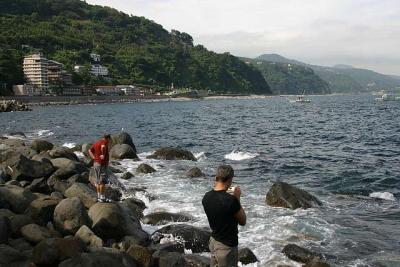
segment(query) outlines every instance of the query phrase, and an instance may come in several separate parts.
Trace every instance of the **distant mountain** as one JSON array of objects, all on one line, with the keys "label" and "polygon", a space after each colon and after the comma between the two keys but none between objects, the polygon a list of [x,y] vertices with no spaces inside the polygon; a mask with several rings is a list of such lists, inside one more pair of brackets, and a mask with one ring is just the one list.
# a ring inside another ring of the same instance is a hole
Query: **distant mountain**
[{"label": "distant mountain", "polygon": [[[329,85],[323,80],[315,74],[311,68],[291,63],[284,63],[268,61],[258,58],[256,59],[242,58],[246,63],[252,65],[260,71],[275,94],[300,94],[304,89],[307,94],[326,94],[330,93]],[[275,60],[280,60],[279,54],[272,58]]]},{"label": "distant mountain", "polygon": [[370,70],[355,68],[351,66],[340,64],[333,67],[329,67],[307,64],[296,60],[288,59],[282,56],[275,54],[265,54],[258,57],[257,59],[266,60],[274,62],[296,64],[300,66],[306,66],[313,69],[318,76],[329,84],[329,86],[332,92],[348,93],[353,92],[362,92],[378,90],[388,90],[400,86],[400,79],[395,77],[378,73]]}]

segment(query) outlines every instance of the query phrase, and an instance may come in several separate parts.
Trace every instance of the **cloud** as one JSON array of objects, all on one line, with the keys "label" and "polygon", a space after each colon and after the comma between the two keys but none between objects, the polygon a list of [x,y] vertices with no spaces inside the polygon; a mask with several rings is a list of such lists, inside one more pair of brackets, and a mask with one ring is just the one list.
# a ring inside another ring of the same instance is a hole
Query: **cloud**
[{"label": "cloud", "polygon": [[204,45],[209,49],[219,52],[227,52],[240,56],[255,56],[265,53],[278,53],[285,56],[315,64],[333,65],[339,63],[344,63],[361,67],[367,67],[379,71],[400,75],[400,62],[398,48],[400,44],[400,4],[398,0],[269,0],[112,0],[88,0],[89,3],[105,5],[110,5],[127,13],[146,17],[155,21],[169,30],[174,29],[187,32],[193,36],[196,42]]}]

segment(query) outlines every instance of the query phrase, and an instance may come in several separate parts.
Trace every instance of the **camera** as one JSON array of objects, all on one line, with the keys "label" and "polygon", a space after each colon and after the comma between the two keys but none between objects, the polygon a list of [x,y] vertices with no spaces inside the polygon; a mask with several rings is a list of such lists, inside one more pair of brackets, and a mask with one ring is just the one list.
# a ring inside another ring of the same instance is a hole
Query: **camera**
[{"label": "camera", "polygon": [[234,192],[236,187],[234,186],[230,186],[227,190],[226,192],[232,195],[233,195]]}]

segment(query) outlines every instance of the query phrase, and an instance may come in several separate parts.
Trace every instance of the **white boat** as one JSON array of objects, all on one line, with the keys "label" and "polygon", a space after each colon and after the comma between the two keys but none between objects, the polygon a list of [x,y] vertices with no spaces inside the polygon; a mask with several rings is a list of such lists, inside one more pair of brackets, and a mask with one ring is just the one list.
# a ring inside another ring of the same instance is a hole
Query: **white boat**
[{"label": "white boat", "polygon": [[381,101],[396,101],[400,100],[400,97],[393,94],[384,94],[380,97],[382,98],[376,98],[376,100]]},{"label": "white boat", "polygon": [[297,96],[299,97],[293,102],[302,103],[309,103],[312,101],[309,99],[304,98],[305,94],[305,90],[303,90],[301,95]]}]

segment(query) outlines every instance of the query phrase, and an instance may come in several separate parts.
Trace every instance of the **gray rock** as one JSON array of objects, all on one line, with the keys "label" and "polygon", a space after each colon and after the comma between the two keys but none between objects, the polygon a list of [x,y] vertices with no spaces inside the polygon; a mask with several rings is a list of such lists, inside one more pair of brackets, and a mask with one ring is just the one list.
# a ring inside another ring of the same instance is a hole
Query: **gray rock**
[{"label": "gray rock", "polygon": [[110,151],[110,158],[113,159],[119,159],[117,160],[124,159],[136,159],[138,158],[135,152],[132,147],[126,144],[117,144],[113,146]]},{"label": "gray rock", "polygon": [[21,188],[22,187],[24,187],[25,188],[29,186],[30,184],[30,182],[28,181],[22,180],[24,181],[20,181]]},{"label": "gray rock", "polygon": [[34,244],[36,244],[44,240],[52,237],[52,236],[50,232],[47,228],[40,226],[36,224],[30,224],[23,226],[20,231],[22,236],[28,241]]},{"label": "gray rock", "polygon": [[35,197],[29,189],[25,189],[21,187],[13,185],[0,185],[0,203],[3,202],[10,206],[11,210],[16,213],[23,213],[26,209],[28,207],[29,203],[35,199]]},{"label": "gray rock", "polygon": [[49,155],[53,158],[66,158],[75,161],[79,161],[79,160],[75,153],[70,149],[66,147],[54,147],[53,149],[49,151]]},{"label": "gray rock", "polygon": [[11,178],[11,177],[3,167],[0,167],[0,184],[4,184],[10,180]]},{"label": "gray rock", "polygon": [[89,220],[86,209],[81,200],[77,197],[73,197],[71,198],[67,198],[62,200],[56,207],[54,211],[54,217],[53,221],[56,229],[65,234],[74,234],[78,231],[81,226],[85,225],[89,225]]},{"label": "gray rock", "polygon": [[120,201],[122,196],[122,195],[121,191],[117,188],[110,186],[106,186],[105,188],[105,192],[104,192],[106,197],[114,201]]},{"label": "gray rock", "polygon": [[21,252],[25,252],[27,254],[31,252],[32,252],[33,248],[31,244],[23,238],[20,238],[16,239],[9,239],[9,245],[13,248]]},{"label": "gray rock", "polygon": [[182,238],[184,241],[184,245],[186,249],[190,249],[193,253],[197,253],[209,251],[208,244],[211,234],[211,232],[207,230],[189,225],[185,224],[175,224],[171,225],[168,225],[156,231],[155,234],[159,233],[163,235],[170,234],[175,237]]},{"label": "gray rock", "polygon": [[43,151],[47,151],[52,149],[54,146],[53,144],[47,141],[39,139],[36,139],[32,141],[31,148],[39,153]]},{"label": "gray rock", "polygon": [[89,216],[93,223],[91,227],[96,234],[103,239],[110,239],[108,238],[119,239],[128,235],[138,235],[135,233],[142,231],[140,223],[136,217],[126,209],[117,203],[97,203],[89,209]]},{"label": "gray rock", "polygon": [[85,225],[84,225],[75,233],[75,237],[80,239],[87,247],[101,247],[103,246],[103,242],[102,239],[97,236]]},{"label": "gray rock", "polygon": [[169,252],[176,252],[182,254],[184,254],[184,247],[182,243],[174,242],[167,242],[169,243],[157,244],[152,244],[149,246],[148,246],[150,250],[154,252],[158,251]]},{"label": "gray rock", "polygon": [[[318,259],[314,259],[309,262],[308,262],[304,265],[302,266],[307,267],[330,267],[330,265],[326,262]],[[376,265],[379,266],[385,266],[383,265]],[[372,266],[375,266],[373,263]]]},{"label": "gray rock", "polygon": [[46,265],[55,266],[62,261],[69,258],[75,258],[79,256],[85,249],[84,245],[79,239],[71,238],[50,238],[42,241],[36,245],[33,251],[33,260],[35,264],[40,265]]},{"label": "gray rock", "polygon": [[132,178],[133,177],[135,176],[133,174],[129,172],[125,172],[121,177],[121,179],[127,180]]},{"label": "gray rock", "polygon": [[22,187],[21,183],[19,181],[13,180],[11,180],[7,182],[6,181],[5,185],[11,185],[15,186]]},{"label": "gray rock", "polygon": [[288,244],[283,248],[282,253],[283,253],[290,259],[298,262],[307,263],[315,259],[321,259],[322,257],[321,255],[299,246],[294,244]]},{"label": "gray rock", "polygon": [[46,159],[50,160],[52,159],[48,152],[49,151],[44,151],[40,152],[40,153],[33,156],[32,157],[31,159],[37,161],[43,161],[41,160]]},{"label": "gray rock", "polygon": [[16,214],[14,215],[7,218],[9,218],[11,230],[14,235],[20,235],[20,230],[23,226],[34,223],[34,221],[28,216],[24,214]]},{"label": "gray rock", "polygon": [[140,266],[147,267],[151,267],[152,263],[152,253],[148,248],[138,245],[132,245],[127,249],[126,253],[131,257],[137,262],[138,262]]},{"label": "gray rock", "polygon": [[239,259],[239,263],[240,262],[245,265],[252,263],[258,262],[259,261],[252,251],[248,248],[241,248],[243,249],[239,249],[238,255]]},{"label": "gray rock", "polygon": [[133,150],[136,155],[137,151],[136,148],[131,137],[128,133],[124,132],[120,132],[122,133],[115,134],[111,136],[110,148],[118,144],[125,144],[130,146]]},{"label": "gray rock", "polygon": [[57,169],[53,175],[61,179],[62,180],[69,178],[74,175],[89,171],[88,169],[83,163],[79,162],[66,158],[57,158],[51,160],[52,163]]},{"label": "gray rock", "polygon": [[3,244],[8,243],[8,239],[10,235],[11,230],[10,223],[9,219],[6,216],[0,215],[0,244]]},{"label": "gray rock", "polygon": [[9,267],[29,267],[29,261],[25,255],[21,252],[7,245],[2,244],[4,245],[0,245],[0,266]]},{"label": "gray rock", "polygon": [[50,188],[47,183],[47,179],[43,177],[44,178],[38,178],[33,180],[30,185],[29,188],[31,192],[41,193],[46,194],[50,193]]},{"label": "gray rock", "polygon": [[89,152],[88,152],[92,146],[92,144],[86,143],[84,144],[82,144],[81,151],[84,155],[84,156],[89,157],[90,157]]},{"label": "gray rock", "polygon": [[195,168],[190,169],[187,174],[188,177],[193,178],[201,177],[205,177],[205,174],[197,167],[193,167]]},{"label": "gray rock", "polygon": [[82,202],[85,206],[87,208],[89,208],[94,205],[97,201],[97,195],[95,190],[94,190],[88,185],[80,183],[75,183],[69,187],[64,193],[65,197],[69,198],[74,197],[78,197]]},{"label": "gray rock", "polygon": [[136,263],[131,257],[124,253],[120,253],[101,251],[97,251],[90,253],[83,253],[73,258],[64,261],[58,266],[61,267],[118,267],[139,267]]},{"label": "gray rock", "polygon": [[72,185],[72,184],[77,183],[81,183],[85,184],[89,183],[88,176],[85,175],[89,173],[87,172],[85,172],[81,174],[76,174],[70,177],[67,182]]},{"label": "gray rock", "polygon": [[50,197],[57,199],[61,201],[63,198],[64,200],[63,194],[60,194],[62,193],[55,191],[57,192],[52,192],[50,195]]},{"label": "gray rock", "polygon": [[276,207],[281,207],[293,209],[302,208],[306,209],[318,205],[323,205],[317,198],[305,191],[296,187],[283,182],[278,182],[273,184],[273,185],[269,191],[266,196],[266,203],[271,206]]},{"label": "gray rock", "polygon": [[52,221],[55,207],[57,206],[60,201],[61,200],[57,199],[46,196],[46,197],[39,198],[31,202],[26,212],[28,216],[29,216],[38,224],[43,226],[45,225],[50,221]]},{"label": "gray rock", "polygon": [[41,161],[37,161],[31,160],[21,154],[20,156],[13,166],[11,166],[12,169],[11,178],[19,181],[24,180],[32,181],[33,179],[45,177],[49,177],[55,170],[54,166],[52,164],[49,160],[45,159]]},{"label": "gray rock", "polygon": [[136,170],[137,173],[141,173],[146,174],[156,172],[156,170],[152,167],[144,163],[143,163],[139,165]]},{"label": "gray rock", "polygon": [[185,259],[184,259],[182,254],[175,252],[160,252],[158,251],[153,254],[153,259],[156,265],[156,266],[163,267],[184,267],[185,265]]},{"label": "gray rock", "polygon": [[132,212],[136,218],[141,219],[143,216],[143,212],[146,207],[145,203],[142,200],[134,198],[126,198],[128,199],[124,199],[120,205],[130,210],[130,212]]},{"label": "gray rock", "polygon": [[52,176],[47,179],[47,184],[51,190],[52,191],[57,191],[63,194],[71,185],[66,181],[64,181],[57,177],[52,175]]},{"label": "gray rock", "polygon": [[122,242],[124,243],[124,246],[137,245],[144,246],[148,246],[150,243],[150,236],[146,232],[142,230],[140,231],[138,230],[131,234],[131,235],[123,237],[121,241]]},{"label": "gray rock", "polygon": [[186,254],[188,255],[184,255],[185,263],[185,267],[210,267],[210,265],[211,259],[205,256],[200,255],[196,254]]},{"label": "gray rock", "polygon": [[171,160],[188,160],[197,161],[197,160],[191,152],[183,149],[177,148],[161,148],[156,151],[151,155],[146,158],[152,159]]},{"label": "gray rock", "polygon": [[179,213],[159,212],[155,212],[144,216],[141,221],[145,224],[156,225],[160,225],[165,224],[169,222],[187,222],[193,219],[193,217],[189,215]]}]

